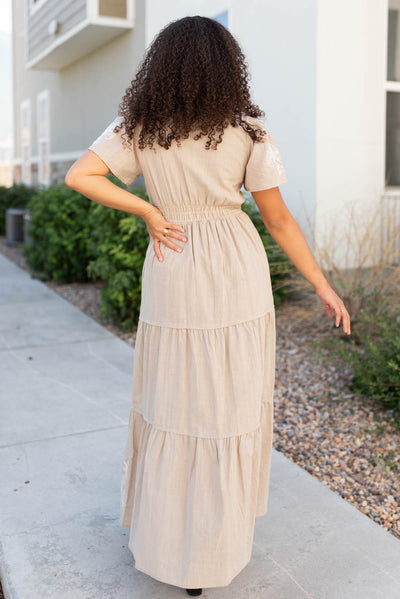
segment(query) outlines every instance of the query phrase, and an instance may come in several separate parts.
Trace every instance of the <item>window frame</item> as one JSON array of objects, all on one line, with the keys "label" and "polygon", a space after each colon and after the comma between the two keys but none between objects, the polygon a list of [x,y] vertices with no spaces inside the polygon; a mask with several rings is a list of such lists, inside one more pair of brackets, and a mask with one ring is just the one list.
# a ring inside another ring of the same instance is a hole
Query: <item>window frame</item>
[{"label": "window frame", "polygon": [[[30,185],[32,180],[32,165],[31,142],[31,105],[30,98],[26,98],[20,102],[20,120],[21,158],[21,179],[23,183]],[[25,122],[24,113],[25,109],[27,115],[26,120],[27,124],[25,129],[24,122]]]},{"label": "window frame", "polygon": [[[49,89],[47,88],[37,94],[36,105],[37,115],[37,136],[38,158],[38,182],[47,186],[50,184],[50,118],[49,95]],[[46,103],[45,114],[45,124],[44,126],[45,130],[43,135],[40,110],[40,104],[44,99]],[[43,153],[41,150],[42,144],[46,144],[47,150],[47,179],[43,175],[45,168],[43,157]]]},{"label": "window frame", "polygon": [[216,19],[220,17],[226,13],[226,19],[227,23],[226,28],[229,32],[231,29],[231,12],[228,7],[223,10],[219,10],[217,14],[214,13],[212,18],[221,24],[225,27],[225,25],[220,21]]},{"label": "window frame", "polygon": [[[386,179],[387,175],[386,170],[387,146],[388,141],[386,133],[388,126],[387,120],[388,118],[387,110],[388,98],[388,92],[400,93],[400,81],[390,80],[388,78],[388,58],[389,36],[389,10],[393,10],[395,7],[391,4],[391,0],[386,0],[386,19],[387,25],[386,30],[387,34],[386,39],[385,66],[384,92],[385,96],[385,154],[384,165],[385,179],[384,183],[387,190],[400,190],[400,184],[386,185]],[[400,0],[398,0],[398,5],[399,15],[400,17]]]}]

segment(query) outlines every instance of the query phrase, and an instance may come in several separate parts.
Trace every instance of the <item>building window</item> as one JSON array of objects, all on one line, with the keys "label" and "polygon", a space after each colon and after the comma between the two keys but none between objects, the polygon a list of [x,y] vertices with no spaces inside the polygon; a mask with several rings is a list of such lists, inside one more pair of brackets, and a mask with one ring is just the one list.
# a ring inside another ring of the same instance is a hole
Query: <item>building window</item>
[{"label": "building window", "polygon": [[21,102],[21,142],[22,164],[22,171],[21,175],[23,183],[30,184],[31,182],[31,144],[30,133],[31,129],[30,100],[27,99]]},{"label": "building window", "polygon": [[49,142],[49,93],[47,89],[40,92],[37,96],[37,136],[39,160],[38,175],[38,181],[43,184],[48,185],[50,181],[49,147]]},{"label": "building window", "polygon": [[225,11],[224,11],[215,16],[214,15],[214,20],[215,20],[220,23],[227,29],[229,29],[229,19],[228,10],[227,10]]},{"label": "building window", "polygon": [[386,142],[385,165],[385,183],[389,186],[400,186],[400,0],[389,0],[388,21],[387,50],[386,98]]}]

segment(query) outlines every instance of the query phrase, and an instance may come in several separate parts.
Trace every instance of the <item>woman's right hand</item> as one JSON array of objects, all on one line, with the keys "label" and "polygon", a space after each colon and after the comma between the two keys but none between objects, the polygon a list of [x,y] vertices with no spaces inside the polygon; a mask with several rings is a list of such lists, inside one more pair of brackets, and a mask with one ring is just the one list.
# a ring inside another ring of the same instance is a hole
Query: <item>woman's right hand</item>
[{"label": "woman's right hand", "polygon": [[[186,242],[187,238],[174,231],[185,232],[184,228],[179,225],[170,222],[165,219],[161,211],[156,206],[152,206],[142,217],[145,221],[149,235],[154,244],[154,249],[158,259],[163,262],[163,257],[161,253],[160,246],[161,241],[168,247],[175,250],[175,251],[182,252],[182,248],[180,246],[173,243],[167,238],[171,237]],[[164,229],[168,229],[167,233]]]}]

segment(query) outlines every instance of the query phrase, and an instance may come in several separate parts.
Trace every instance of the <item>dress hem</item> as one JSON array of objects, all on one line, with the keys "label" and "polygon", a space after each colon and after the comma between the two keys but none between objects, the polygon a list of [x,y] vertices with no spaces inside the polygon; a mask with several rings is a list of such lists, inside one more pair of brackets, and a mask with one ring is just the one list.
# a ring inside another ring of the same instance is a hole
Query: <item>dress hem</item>
[{"label": "dress hem", "polygon": [[204,583],[199,584],[198,582],[194,583],[185,583],[185,584],[174,582],[169,581],[171,580],[162,579],[156,576],[136,565],[136,560],[132,551],[134,559],[134,565],[137,570],[147,575],[160,582],[174,586],[182,588],[212,588],[229,586],[233,580],[250,562],[252,557],[250,551],[250,555],[245,562],[227,582],[223,583],[204,584]]}]

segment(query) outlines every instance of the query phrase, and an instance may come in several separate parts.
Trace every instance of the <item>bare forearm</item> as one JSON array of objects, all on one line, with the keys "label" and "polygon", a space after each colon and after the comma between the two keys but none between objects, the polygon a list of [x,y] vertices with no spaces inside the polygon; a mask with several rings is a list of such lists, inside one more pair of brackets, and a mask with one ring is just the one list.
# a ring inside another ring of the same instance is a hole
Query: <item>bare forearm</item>
[{"label": "bare forearm", "polygon": [[300,227],[295,219],[292,215],[289,215],[279,224],[274,225],[265,223],[266,227],[275,241],[282,249],[301,274],[316,288],[328,284],[327,280],[323,274],[315,259]]},{"label": "bare forearm", "polygon": [[103,175],[83,175],[64,180],[67,185],[97,203],[119,210],[143,217],[153,208],[151,204],[139,197],[119,187],[113,183]]}]

